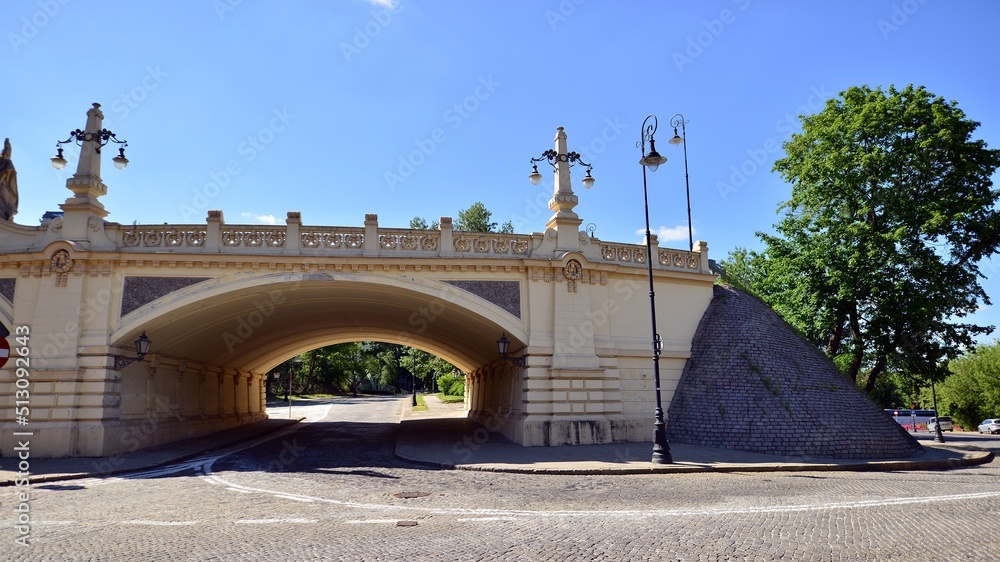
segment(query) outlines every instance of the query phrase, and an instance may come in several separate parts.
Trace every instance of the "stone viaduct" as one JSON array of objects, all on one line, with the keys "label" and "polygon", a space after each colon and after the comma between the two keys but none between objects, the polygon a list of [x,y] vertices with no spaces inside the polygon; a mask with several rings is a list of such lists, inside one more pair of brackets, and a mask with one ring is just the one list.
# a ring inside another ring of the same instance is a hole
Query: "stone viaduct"
[{"label": "stone viaduct", "polygon": [[[568,163],[555,159],[552,216],[543,231],[527,235],[454,231],[450,217],[442,217],[438,230],[383,229],[373,213],[358,227],[307,226],[298,212],[288,212],[285,226],[227,225],[221,211],[209,211],[204,224],[124,225],[107,221],[97,142],[84,140],[76,174],[66,182],[72,194],[61,206],[63,215],[31,227],[0,220],[0,321],[8,332],[13,357],[0,372],[1,455],[12,456],[16,430],[32,432],[32,456],[105,456],[211,432],[265,418],[263,376],[288,358],[318,346],[358,340],[375,340],[405,344],[439,355],[466,372],[468,415],[524,445],[579,444],[651,440],[654,403],[647,261],[652,258],[661,353],[662,401],[670,405],[699,323],[714,294],[706,243],[696,242],[693,252],[646,246],[606,242],[581,232]],[[116,357],[135,357],[133,342],[144,332],[152,342],[148,356],[120,368]],[[21,427],[14,417],[18,389],[30,390],[30,423]],[[511,355],[523,359],[523,366],[499,358],[496,343],[502,332],[511,340]],[[86,132],[100,132],[103,116],[97,104],[88,113]],[[554,152],[567,154],[566,135],[558,129]]]}]

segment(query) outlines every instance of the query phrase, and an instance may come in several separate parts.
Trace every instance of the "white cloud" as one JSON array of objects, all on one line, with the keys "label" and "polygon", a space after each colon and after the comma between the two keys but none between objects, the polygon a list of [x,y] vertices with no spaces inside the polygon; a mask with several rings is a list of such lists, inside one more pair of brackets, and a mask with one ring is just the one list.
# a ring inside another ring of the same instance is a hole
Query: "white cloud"
[{"label": "white cloud", "polygon": [[[670,228],[663,226],[652,230],[657,237],[660,244],[666,242],[688,240],[689,235],[688,230],[688,226],[685,224]],[[642,237],[641,242],[645,241],[645,229],[636,230],[636,234]],[[697,234],[696,230],[692,229],[692,235]]]},{"label": "white cloud", "polygon": [[387,8],[394,8],[395,4],[394,0],[365,0],[369,3]]},{"label": "white cloud", "polygon": [[241,217],[248,219],[254,220],[261,224],[265,224],[272,225],[276,224],[276,218],[272,215],[258,215],[248,212],[242,212]]}]

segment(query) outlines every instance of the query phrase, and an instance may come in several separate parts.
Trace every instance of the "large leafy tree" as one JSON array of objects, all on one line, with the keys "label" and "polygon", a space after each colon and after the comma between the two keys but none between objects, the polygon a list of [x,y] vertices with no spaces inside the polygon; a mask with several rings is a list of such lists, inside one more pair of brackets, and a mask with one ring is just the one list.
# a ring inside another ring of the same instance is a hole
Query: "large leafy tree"
[{"label": "large leafy tree", "polygon": [[819,114],[802,117],[802,130],[783,145],[787,155],[773,166],[792,187],[792,197],[778,208],[784,213],[773,234],[757,233],[767,246],[762,252],[737,256],[756,292],[803,333],[818,344],[856,381],[865,372],[864,388],[871,393],[880,376],[896,370],[938,380],[947,373],[946,362],[974,343],[974,338],[994,328],[963,322],[963,318],[990,300],[980,284],[979,261],[996,252],[1000,241],[1000,213],[995,207],[1000,191],[993,189],[991,176],[1000,164],[1000,152],[972,137],[979,123],[968,119],[956,103],[935,96],[922,87],[875,89],[853,87],[831,100]]}]

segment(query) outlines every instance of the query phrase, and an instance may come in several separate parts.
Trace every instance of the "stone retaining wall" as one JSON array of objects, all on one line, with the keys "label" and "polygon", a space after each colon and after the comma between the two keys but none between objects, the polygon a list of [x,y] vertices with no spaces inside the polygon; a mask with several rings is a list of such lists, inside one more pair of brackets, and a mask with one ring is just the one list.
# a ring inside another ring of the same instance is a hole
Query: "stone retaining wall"
[{"label": "stone retaining wall", "polygon": [[668,438],[676,442],[770,454],[835,458],[883,458],[915,455],[923,449],[910,435],[862,393],[818,350],[801,337],[769,307],[757,298],[729,287],[715,286],[713,300],[701,321],[694,339],[691,357],[687,363],[668,411]]}]

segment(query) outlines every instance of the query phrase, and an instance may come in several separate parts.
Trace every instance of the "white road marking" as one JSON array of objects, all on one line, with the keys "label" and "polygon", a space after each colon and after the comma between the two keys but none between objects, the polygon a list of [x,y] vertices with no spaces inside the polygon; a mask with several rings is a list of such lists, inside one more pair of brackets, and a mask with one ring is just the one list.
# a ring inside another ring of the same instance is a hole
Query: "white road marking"
[{"label": "white road marking", "polygon": [[31,521],[32,526],[42,525],[44,526],[48,525],[57,526],[62,526],[75,525],[78,523],[75,521],[46,521]]},{"label": "white road marking", "polygon": [[477,518],[458,518],[457,521],[462,522],[475,522],[510,521],[514,521],[518,520],[514,517],[479,517]]},{"label": "white road marking", "polygon": [[128,521],[122,521],[121,524],[130,525],[139,525],[162,526],[188,526],[200,524],[200,521],[163,521],[141,520],[130,520]]},{"label": "white road marking", "polygon": [[350,520],[344,522],[350,524],[394,524],[398,523],[399,519],[368,519],[364,520]]},{"label": "white road marking", "polygon": [[236,524],[284,524],[288,523],[301,524],[306,524],[317,523],[319,520],[311,519],[281,518],[274,518],[270,519],[248,519],[235,521]]},{"label": "white road marking", "polygon": [[315,501],[314,499],[306,497],[289,495],[282,494],[277,492],[274,497],[285,499],[302,502],[311,503]]},{"label": "white road marking", "polygon": [[748,514],[783,513],[909,505],[996,498],[1000,497],[1000,491],[950,495],[903,498],[893,498],[810,504],[739,507],[725,507],[633,510],[504,510],[480,508],[444,508],[364,503],[282,492],[274,490],[244,486],[230,482],[211,472],[211,465],[205,464],[206,478],[230,487],[300,501],[309,501],[377,511],[414,511],[432,514],[449,515],[463,515],[491,517],[671,517],[684,516],[710,516]]},{"label": "white road marking", "polygon": [[229,487],[225,489],[228,491],[233,491],[243,493],[252,494],[256,492],[249,490],[245,490]]}]

